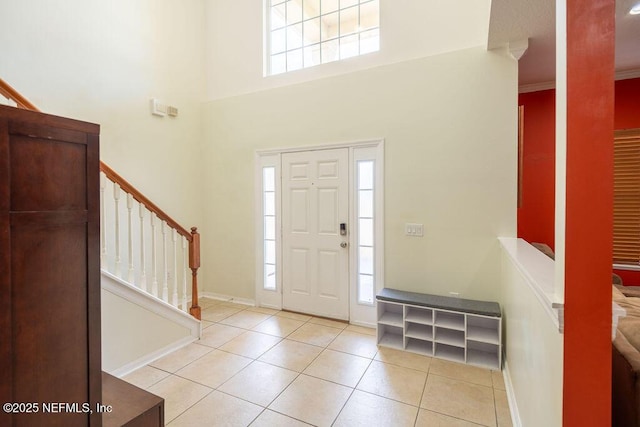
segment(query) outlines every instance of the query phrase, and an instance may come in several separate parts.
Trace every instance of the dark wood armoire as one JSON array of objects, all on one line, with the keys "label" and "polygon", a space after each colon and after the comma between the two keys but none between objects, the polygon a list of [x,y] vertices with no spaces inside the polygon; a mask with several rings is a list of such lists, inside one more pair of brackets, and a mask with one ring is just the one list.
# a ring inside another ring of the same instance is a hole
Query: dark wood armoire
[{"label": "dark wood armoire", "polygon": [[[31,409],[31,413],[9,413],[0,410],[0,426],[100,426],[102,417],[95,407],[101,400],[101,360],[99,224],[99,126],[83,122],[0,105],[0,403],[12,402],[38,405],[37,409],[28,405],[11,408],[22,412]],[[86,412],[86,403],[92,412]]]}]

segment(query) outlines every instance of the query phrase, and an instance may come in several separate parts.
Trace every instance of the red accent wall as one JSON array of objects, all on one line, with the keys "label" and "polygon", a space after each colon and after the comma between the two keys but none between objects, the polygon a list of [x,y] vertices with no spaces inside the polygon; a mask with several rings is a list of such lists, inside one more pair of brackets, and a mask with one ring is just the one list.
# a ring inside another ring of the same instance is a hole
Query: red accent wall
[{"label": "red accent wall", "polygon": [[[522,206],[518,210],[518,236],[530,242],[542,242],[554,249],[555,166],[555,89],[519,94],[519,105],[524,105],[524,132]],[[614,129],[640,128],[640,78],[615,81],[615,100]],[[631,271],[613,270],[621,276],[625,285],[640,286],[640,271]]]},{"label": "red accent wall", "polygon": [[640,78],[635,79],[621,80],[616,82],[615,89],[615,108],[614,125],[615,129],[640,128]]},{"label": "red accent wall", "polygon": [[524,105],[524,121],[522,187],[522,206],[518,208],[518,236],[530,242],[545,243],[554,250],[555,196],[555,89],[536,92],[519,94],[519,105]]}]

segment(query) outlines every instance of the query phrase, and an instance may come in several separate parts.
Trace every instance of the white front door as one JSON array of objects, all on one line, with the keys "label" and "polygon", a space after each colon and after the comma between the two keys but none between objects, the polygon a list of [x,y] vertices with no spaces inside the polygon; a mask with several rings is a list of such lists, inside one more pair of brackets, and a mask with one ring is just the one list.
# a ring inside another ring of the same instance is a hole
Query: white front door
[{"label": "white front door", "polygon": [[282,155],[282,221],[283,243],[283,308],[294,311],[303,312],[326,317],[349,320],[349,261],[348,236],[340,233],[341,224],[348,225],[349,180],[348,175],[348,148],[287,153]]}]

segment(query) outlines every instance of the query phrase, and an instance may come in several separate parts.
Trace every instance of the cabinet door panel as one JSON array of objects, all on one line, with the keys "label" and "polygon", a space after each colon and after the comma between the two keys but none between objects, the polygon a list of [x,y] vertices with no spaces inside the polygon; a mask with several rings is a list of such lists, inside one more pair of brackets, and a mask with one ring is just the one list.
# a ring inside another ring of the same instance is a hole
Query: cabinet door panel
[{"label": "cabinet door panel", "polygon": [[59,413],[45,413],[42,405],[36,414],[0,414],[0,425],[29,426],[34,425],[101,426],[100,413],[88,414],[82,405],[88,403],[93,408],[101,399],[100,336],[99,217],[99,189],[98,126],[38,113],[0,106],[0,336],[2,344],[0,348],[0,402],[66,403],[70,406],[49,408]]},{"label": "cabinet door panel", "polygon": [[86,209],[87,205],[86,170],[86,145],[71,142],[54,141],[18,136],[11,136],[11,211],[41,211]]}]

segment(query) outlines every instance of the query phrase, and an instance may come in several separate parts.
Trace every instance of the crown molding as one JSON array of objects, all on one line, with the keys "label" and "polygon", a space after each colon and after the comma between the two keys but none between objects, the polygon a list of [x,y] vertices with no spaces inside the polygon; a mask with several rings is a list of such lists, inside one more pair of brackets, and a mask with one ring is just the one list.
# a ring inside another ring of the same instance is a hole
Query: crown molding
[{"label": "crown molding", "polygon": [[618,71],[615,74],[615,80],[622,80],[635,78],[639,78],[640,76],[640,69],[632,69],[628,70],[624,70]]},{"label": "crown molding", "polygon": [[548,82],[543,82],[528,84],[520,85],[518,89],[518,93],[526,93],[539,91],[551,89],[555,89],[555,81],[546,81]]}]

